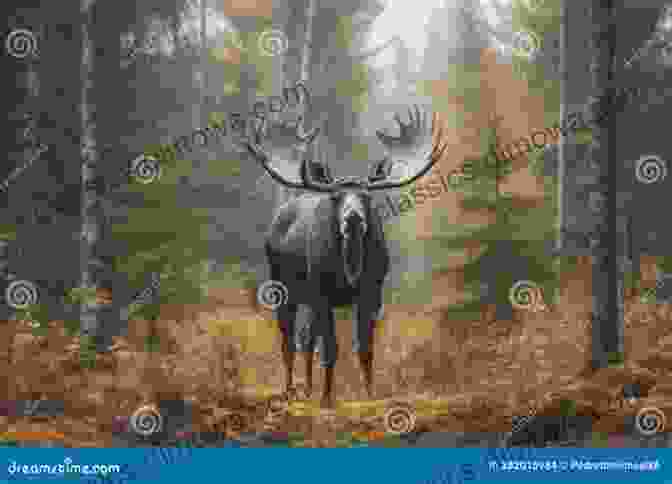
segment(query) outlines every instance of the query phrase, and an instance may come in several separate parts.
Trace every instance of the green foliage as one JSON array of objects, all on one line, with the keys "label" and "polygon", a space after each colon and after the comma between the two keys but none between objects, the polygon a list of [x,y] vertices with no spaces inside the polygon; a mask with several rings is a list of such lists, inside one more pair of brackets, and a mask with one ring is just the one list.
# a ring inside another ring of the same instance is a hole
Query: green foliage
[{"label": "green foliage", "polygon": [[357,143],[353,143],[351,150],[351,158],[355,161],[367,161],[371,159],[369,153],[369,148],[367,144]]},{"label": "green foliage", "polygon": [[254,87],[257,95],[267,97],[272,95],[273,91],[273,62],[274,56],[268,51],[264,51],[270,47],[263,44],[270,44],[259,40],[263,32],[273,30],[273,24],[272,19],[262,17],[258,17],[255,31],[243,34],[243,39],[244,45],[248,47],[243,52],[241,59],[241,64],[244,63],[255,66],[256,72],[255,80],[256,84]]},{"label": "green foliage", "polygon": [[334,313],[336,320],[351,320],[352,318],[353,310],[352,306],[347,306],[345,307],[341,307],[335,308]]},{"label": "green foliage", "polygon": [[341,16],[337,18],[335,34],[336,34],[336,46],[347,51],[351,46],[354,31],[353,20],[351,16]]},{"label": "green foliage", "polygon": [[72,288],[66,291],[64,298],[64,303],[72,305],[87,304],[87,305],[96,303],[96,294],[97,292],[95,288],[87,288],[75,287],[77,288]]},{"label": "green foliage", "polygon": [[[129,307],[129,318],[151,319],[158,317],[161,304],[197,304],[204,301],[206,295],[204,284],[208,276],[206,260],[209,251],[208,230],[212,217],[207,209],[198,209],[181,206],[176,197],[176,187],[182,178],[190,175],[193,169],[192,162],[174,159],[165,163],[160,178],[149,184],[131,186],[128,190],[141,193],[144,198],[142,207],[132,207],[127,210],[126,224],[119,223],[112,226],[111,237],[125,249],[114,260],[114,271],[127,274],[130,287],[140,292],[146,289],[148,276],[153,273],[160,275],[160,290],[150,301],[141,301]],[[223,162],[215,160],[207,162],[210,173],[229,176],[240,171],[240,161]],[[210,113],[211,121],[224,121],[222,113]],[[157,152],[158,147],[149,147],[145,153]]]},{"label": "green foliage", "polygon": [[[159,316],[159,309],[162,304],[197,304],[204,301],[206,295],[205,282],[209,276],[206,261],[209,250],[208,230],[212,217],[207,209],[198,209],[180,206],[176,196],[175,188],[180,182],[182,177],[188,177],[194,169],[190,161],[173,159],[164,164],[161,177],[150,184],[132,186],[128,190],[143,193],[143,207],[128,208],[126,223],[112,225],[111,236],[126,249],[114,259],[114,270],[127,275],[130,287],[140,292],[147,288],[147,278],[151,273],[160,274],[160,290],[150,301],[139,301],[129,307],[129,318],[153,319]],[[227,161],[209,160],[208,167],[210,174],[229,176],[240,173],[240,160]],[[227,123],[224,113],[210,113],[210,122]],[[144,151],[148,154],[158,153],[158,147],[154,146]]]},{"label": "green foliage", "polygon": [[[245,48],[248,44],[243,44],[243,39],[235,32],[231,31],[226,33],[225,35],[223,48],[213,48],[209,50],[208,55],[209,62],[213,64],[219,64],[223,66],[222,74],[224,82],[222,87],[224,96],[235,96],[240,94],[241,88],[241,66]],[[241,63],[233,63],[228,61],[228,56],[231,49],[238,49],[242,46],[241,52]]]},{"label": "green foliage", "polygon": [[224,177],[239,176],[241,173],[240,159],[233,159],[235,160],[218,161],[212,162],[208,164],[208,171],[209,175],[217,177]]},{"label": "green foliage", "polygon": [[0,240],[7,241],[12,241],[16,240],[16,235],[18,228],[16,224],[12,223],[4,223],[0,225]]},{"label": "green foliage", "polygon": [[384,293],[384,300],[385,304],[406,304],[423,305],[431,302],[432,290],[432,278],[430,273],[411,271],[403,272],[400,287],[386,289]]},{"label": "green foliage", "polygon": [[608,365],[611,367],[619,367],[623,365],[624,363],[624,354],[620,352],[610,352],[608,355]]},{"label": "green foliage", "polygon": [[73,319],[66,319],[64,322],[64,327],[67,337],[73,337],[79,335],[80,329],[80,321]]},{"label": "green foliage", "polygon": [[528,166],[532,174],[538,177],[544,176],[544,150],[534,150],[528,154]]},{"label": "green foliage", "polygon": [[562,416],[567,416],[572,417],[576,416],[576,402],[572,400],[563,399],[560,403],[560,411]]},{"label": "green foliage", "polygon": [[672,273],[672,256],[660,256],[656,258],[657,266],[660,271],[666,273]]},{"label": "green foliage", "polygon": [[608,447],[608,434],[603,432],[593,432],[591,435],[591,448],[603,448]]},{"label": "green foliage", "polygon": [[369,69],[366,64],[353,64],[351,74],[348,78],[336,80],[336,95],[340,97],[350,97],[354,99],[361,97],[367,93],[371,84]]},{"label": "green foliage", "polygon": [[15,310],[15,315],[18,320],[30,321],[33,335],[38,336],[46,336],[48,329],[49,317],[46,305],[38,304],[34,304],[27,307],[27,308]]},{"label": "green foliage", "polygon": [[95,336],[90,336],[84,335],[80,337],[80,349],[79,351],[80,365],[82,368],[91,369],[95,368],[96,358],[96,349]]},{"label": "green foliage", "polygon": [[532,281],[542,288],[544,294],[555,296],[559,287],[559,264],[547,254],[547,243],[555,238],[555,207],[552,190],[543,204],[531,208],[523,204],[511,194],[500,193],[497,178],[511,172],[511,162],[507,160],[498,160],[494,154],[494,148],[497,144],[496,127],[491,127],[484,131],[482,141],[484,155],[479,158],[470,160],[473,179],[464,181],[455,189],[463,194],[463,207],[467,210],[486,210],[496,215],[494,222],[490,224],[454,226],[446,214],[436,210],[433,214],[433,240],[427,247],[426,253],[437,254],[432,259],[445,257],[446,249],[458,250],[477,240],[482,248],[480,254],[463,266],[466,297],[462,303],[449,308],[445,315],[451,319],[462,320],[469,317],[478,318],[483,301],[481,297],[481,287],[484,270],[495,273],[494,280],[488,281],[491,291],[487,300],[500,306],[510,304],[509,294],[512,287],[520,278],[507,271],[499,271],[483,264],[498,260],[518,260],[517,264],[526,274],[524,279]]},{"label": "green foliage", "polygon": [[[562,0],[535,0],[532,5],[524,0],[514,0],[512,4],[513,22],[514,31],[528,32],[542,43],[546,34],[554,32],[559,32],[562,9]],[[531,93],[536,93],[544,98],[546,123],[550,126],[559,119],[560,101],[560,85],[559,81],[545,79],[544,66],[532,64],[525,58],[517,56],[514,60],[514,68],[527,81]]]},{"label": "green foliage", "polygon": [[482,74],[480,66],[468,64],[452,64],[447,67],[448,71],[445,79],[447,88],[447,93],[442,82],[438,95],[434,86],[436,85],[435,80],[424,80],[417,83],[418,95],[431,97],[432,110],[451,115],[455,117],[448,125],[457,127],[461,126],[466,114],[462,112],[456,112],[452,101],[453,97],[461,97],[465,113],[476,113],[481,111],[481,80]]},{"label": "green foliage", "polygon": [[158,335],[150,335],[145,338],[145,351],[148,352],[155,352],[159,351],[160,347],[160,340]]},{"label": "green foliage", "polygon": [[633,289],[638,287],[639,285],[638,283],[639,275],[634,272],[635,271],[627,270],[624,273],[624,289]]},{"label": "green foliage", "polygon": [[210,273],[202,285],[204,291],[217,288],[231,289],[232,288],[241,288],[254,289],[257,283],[256,276],[253,272],[250,272],[243,269],[239,259],[234,256],[224,260],[225,270]]}]

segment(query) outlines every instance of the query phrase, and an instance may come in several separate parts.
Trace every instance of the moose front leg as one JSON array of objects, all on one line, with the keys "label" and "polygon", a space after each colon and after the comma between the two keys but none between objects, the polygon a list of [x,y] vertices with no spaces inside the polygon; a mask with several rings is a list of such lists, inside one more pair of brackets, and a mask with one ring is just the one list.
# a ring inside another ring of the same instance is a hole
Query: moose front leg
[{"label": "moose front leg", "polygon": [[332,308],[327,300],[320,298],[311,306],[312,314],[311,324],[313,331],[310,340],[312,344],[307,350],[306,359],[310,361],[311,367],[314,353],[314,344],[319,334],[322,340],[322,346],[320,350],[320,361],[321,365],[324,369],[324,384],[321,401],[321,406],[325,408],[331,408],[334,406],[333,393],[333,385],[334,369],[338,356],[338,348],[335,330],[335,319]]},{"label": "moose front leg", "polygon": [[373,371],[374,349],[374,337],[377,320],[379,318],[382,305],[381,296],[374,296],[362,297],[357,305],[353,320],[353,351],[357,353],[360,367],[368,397],[373,399]]},{"label": "moose front leg", "polygon": [[306,376],[306,397],[309,398],[312,396],[313,378],[314,351],[308,351],[303,353],[304,357]]}]

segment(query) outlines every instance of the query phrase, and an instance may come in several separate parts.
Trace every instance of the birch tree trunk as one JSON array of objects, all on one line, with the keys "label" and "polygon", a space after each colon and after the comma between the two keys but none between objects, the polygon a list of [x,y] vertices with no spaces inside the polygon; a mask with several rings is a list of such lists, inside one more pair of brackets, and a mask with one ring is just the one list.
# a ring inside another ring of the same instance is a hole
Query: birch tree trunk
[{"label": "birch tree trunk", "polygon": [[593,369],[604,368],[611,362],[617,362],[622,358],[624,317],[623,310],[623,265],[619,261],[618,246],[616,164],[616,154],[614,148],[615,116],[608,116],[612,111],[615,90],[613,72],[615,44],[614,0],[592,0],[591,5],[591,17],[594,28],[592,35],[593,60],[591,66],[593,96],[589,102],[591,117],[594,123],[592,141],[589,152],[589,159],[594,161],[597,172],[597,184],[592,187],[594,199],[598,202],[594,208],[598,220],[593,258],[592,274],[593,284],[592,347]]},{"label": "birch tree trunk", "polygon": [[[306,84],[309,82],[312,56],[312,51],[313,25],[317,10],[317,0],[307,0],[306,18],[305,27],[305,35],[301,59],[300,76],[300,81]],[[306,113],[304,104],[301,108],[301,114],[305,115]]]},{"label": "birch tree trunk", "polygon": [[206,76],[208,59],[207,34],[207,0],[201,0],[201,7],[200,11],[201,15],[200,21],[201,27],[201,62],[200,69],[201,73],[200,82],[201,95],[200,100],[200,116],[202,127],[206,127],[208,114],[206,103],[207,87],[207,83]]},{"label": "birch tree trunk", "polygon": [[[103,217],[100,195],[96,194],[94,181],[97,172],[99,157],[96,142],[95,107],[93,100],[94,45],[92,36],[94,0],[81,0],[80,4],[82,24],[81,91],[80,106],[81,140],[80,147],[82,162],[82,198],[81,207],[82,227],[80,248],[81,252],[80,264],[81,272],[80,288],[87,290],[98,290],[100,276],[105,266],[96,251],[99,247]],[[100,303],[91,297],[81,303],[80,314],[82,348],[89,344],[93,346],[86,349],[92,349],[99,335],[100,325]]]},{"label": "birch tree trunk", "polygon": [[[299,80],[307,86],[310,76],[312,61],[313,25],[317,10],[317,0],[307,0],[304,40],[301,57],[301,63],[299,73]],[[293,153],[293,161],[299,164],[302,160],[308,148],[308,147],[302,144],[298,144]],[[281,202],[288,200],[291,196],[296,195],[298,191],[281,187]],[[306,104],[303,103],[298,106],[297,115],[302,116],[306,120],[305,125],[307,129],[311,128],[307,118]]]}]

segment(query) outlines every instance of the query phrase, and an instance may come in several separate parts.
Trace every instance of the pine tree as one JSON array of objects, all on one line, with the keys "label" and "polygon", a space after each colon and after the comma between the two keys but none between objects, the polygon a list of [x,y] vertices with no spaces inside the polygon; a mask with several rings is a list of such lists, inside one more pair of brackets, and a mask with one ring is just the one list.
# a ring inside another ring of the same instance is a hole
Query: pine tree
[{"label": "pine tree", "polygon": [[[148,184],[134,183],[128,190],[142,193],[144,202],[142,207],[131,207],[126,209],[125,222],[112,224],[111,236],[117,247],[126,247],[122,254],[114,256],[114,269],[116,273],[124,274],[134,292],[127,294],[125,299],[129,304],[125,312],[129,319],[142,319],[154,322],[159,317],[161,304],[188,305],[203,303],[213,277],[207,262],[209,252],[208,229],[212,218],[207,209],[198,209],[182,206],[177,196],[180,180],[192,170],[191,163],[186,160],[167,160],[163,158],[160,178]],[[239,274],[239,260],[235,259],[225,265],[224,272]],[[248,274],[241,274],[237,281],[240,286],[249,288],[253,287]],[[147,344],[148,350],[156,348],[156,335],[150,334]],[[150,147],[145,151],[148,156],[158,156],[159,147]],[[151,290],[151,280],[157,276],[159,280],[158,289]],[[207,161],[211,165],[220,165],[223,161]],[[150,297],[138,297],[144,290]],[[153,322],[149,329],[155,328]]]},{"label": "pine tree", "polygon": [[[465,302],[446,308],[445,317],[454,320],[478,319],[485,304],[496,304],[498,318],[510,319],[512,314],[511,293],[513,287],[520,281],[529,281],[542,290],[544,294],[554,294],[557,287],[557,269],[553,260],[548,257],[548,246],[554,236],[554,204],[551,190],[542,206],[531,206],[513,195],[502,193],[500,187],[501,178],[511,173],[511,160],[498,160],[495,149],[497,145],[496,127],[489,127],[484,137],[484,155],[478,159],[468,160],[472,179],[465,179],[455,188],[464,195],[463,206],[466,210],[484,210],[496,216],[494,222],[482,225],[457,227],[447,226],[441,213],[436,211],[434,235],[431,244],[436,247],[436,252],[467,247],[477,241],[481,247],[478,254],[470,258],[463,267]],[[440,272],[443,268],[435,265],[434,270]]]}]

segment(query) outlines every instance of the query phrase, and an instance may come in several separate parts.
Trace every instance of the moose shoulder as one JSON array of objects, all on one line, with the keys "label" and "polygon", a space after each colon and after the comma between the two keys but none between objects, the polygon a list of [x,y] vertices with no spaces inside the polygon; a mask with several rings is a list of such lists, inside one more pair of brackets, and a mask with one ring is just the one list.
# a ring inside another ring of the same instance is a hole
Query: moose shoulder
[{"label": "moose shoulder", "polygon": [[[312,389],[312,367],[316,338],[322,337],[321,365],[326,369],[322,405],[333,406],[332,395],[333,371],[338,355],[333,308],[346,305],[354,305],[353,330],[353,350],[357,352],[368,395],[372,396],[373,337],[375,323],[382,305],[382,288],[390,263],[381,217],[372,205],[371,191],[400,188],[413,182],[428,172],[446,149],[432,146],[433,123],[416,105],[414,112],[409,108],[410,123],[404,123],[395,115],[400,131],[400,137],[393,137],[378,131],[378,137],[388,150],[388,157],[376,163],[368,178],[346,178],[333,179],[327,169],[321,179],[314,178],[315,170],[305,158],[302,163],[300,182],[292,182],[271,168],[271,157],[260,144],[262,128],[255,137],[255,143],[247,143],[248,150],[274,180],[287,187],[309,192],[290,200],[278,208],[270,228],[265,245],[272,280],[282,283],[287,288],[287,301],[277,309],[277,317],[282,335],[282,345],[286,374],[286,391],[291,392],[295,351],[305,354],[308,394]],[[402,181],[390,181],[387,176],[393,155],[409,166],[424,165],[414,176]],[[319,130],[306,134],[302,126],[297,126],[297,140],[309,144],[314,142]]]}]

